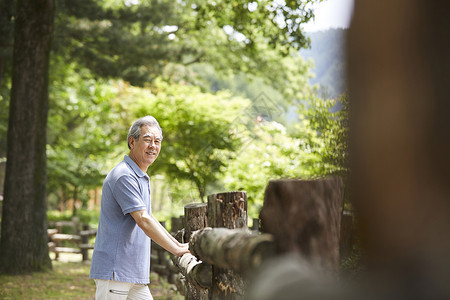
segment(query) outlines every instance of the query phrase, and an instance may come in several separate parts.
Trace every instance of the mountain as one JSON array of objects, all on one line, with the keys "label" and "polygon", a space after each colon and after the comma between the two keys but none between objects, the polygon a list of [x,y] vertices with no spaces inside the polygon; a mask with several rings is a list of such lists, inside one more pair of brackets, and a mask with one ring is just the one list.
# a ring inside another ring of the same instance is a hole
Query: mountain
[{"label": "mountain", "polygon": [[300,50],[300,54],[303,58],[307,59],[311,58],[314,62],[315,67],[310,70],[315,74],[315,78],[311,79],[311,84],[320,84],[320,96],[323,98],[334,98],[345,92],[346,72],[345,45],[346,29],[330,29],[325,31],[310,32],[305,34],[311,39],[311,45],[309,49],[304,49]]}]

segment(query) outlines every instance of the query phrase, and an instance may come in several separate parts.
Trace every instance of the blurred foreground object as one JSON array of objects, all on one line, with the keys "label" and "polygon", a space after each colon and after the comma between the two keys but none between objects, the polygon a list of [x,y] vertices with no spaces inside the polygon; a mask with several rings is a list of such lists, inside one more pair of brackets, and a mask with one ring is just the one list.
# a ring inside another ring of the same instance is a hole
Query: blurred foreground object
[{"label": "blurred foreground object", "polygon": [[[359,227],[367,265],[367,273],[359,283],[341,281],[337,283],[330,282],[317,266],[305,264],[304,257],[285,256],[264,265],[255,277],[252,299],[450,299],[450,194],[450,103],[449,99],[450,77],[450,2],[446,0],[428,1],[408,0],[382,1],[363,1],[355,1],[354,19],[348,36],[348,71],[351,121],[350,126],[350,162],[352,191],[351,196],[358,213]],[[260,289],[264,286],[269,287],[264,291]]]},{"label": "blurred foreground object", "polygon": [[431,299],[435,296],[449,296],[450,256],[450,105],[449,97],[450,81],[450,4],[449,0],[425,1],[412,0],[374,1],[356,1],[354,19],[349,33],[348,56],[351,113],[350,140],[353,200],[359,212],[361,235],[368,260],[368,270],[371,276],[380,279],[378,290],[400,299]]}]

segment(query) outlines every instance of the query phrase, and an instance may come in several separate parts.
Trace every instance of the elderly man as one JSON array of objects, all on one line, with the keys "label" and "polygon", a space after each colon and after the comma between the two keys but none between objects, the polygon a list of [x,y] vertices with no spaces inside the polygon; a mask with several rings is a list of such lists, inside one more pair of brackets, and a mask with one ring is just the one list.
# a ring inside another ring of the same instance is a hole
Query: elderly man
[{"label": "elderly man", "polygon": [[91,266],[90,278],[95,279],[97,289],[96,294],[96,299],[153,299],[148,287],[150,267],[150,238],[173,254],[179,256],[188,253],[188,244],[181,244],[172,237],[151,213],[150,196],[150,184],[147,169],[157,158],[161,148],[162,136],[162,131],[156,119],[149,115],[136,121],[130,128],[127,139],[130,151],[129,156],[125,155],[124,160],[111,170],[104,182],[102,191],[101,208],[98,230]]}]

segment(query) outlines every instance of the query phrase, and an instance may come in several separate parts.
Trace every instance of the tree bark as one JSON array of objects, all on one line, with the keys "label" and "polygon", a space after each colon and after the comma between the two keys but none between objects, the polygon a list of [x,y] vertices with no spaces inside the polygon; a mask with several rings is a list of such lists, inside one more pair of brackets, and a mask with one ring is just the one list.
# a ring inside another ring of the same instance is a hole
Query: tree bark
[{"label": "tree bark", "polygon": [[236,192],[228,192],[208,195],[208,224],[212,227],[224,227],[229,229],[242,228],[247,228],[247,196],[246,192],[234,191]]},{"label": "tree bark", "polygon": [[45,197],[46,181],[46,133],[48,106],[48,77],[50,48],[53,25],[54,9],[54,0],[18,0],[17,5],[17,17],[15,21],[15,37],[13,59],[13,70],[8,135],[7,159],[5,183],[5,191],[2,218],[0,261],[2,271],[10,273],[19,273],[44,270],[51,267],[47,242],[46,205]]},{"label": "tree bark", "polygon": [[[185,300],[207,300],[209,297],[209,290],[205,288],[211,288],[212,272],[212,266],[200,261],[196,268],[191,272],[187,272],[186,279],[186,287]],[[185,233],[185,240],[189,242],[192,232],[205,228],[207,225],[207,218],[206,214],[207,210],[207,203],[195,203],[184,206]],[[205,283],[205,279],[196,278],[195,281],[191,276],[199,276],[199,274],[205,277],[209,277],[207,286]],[[195,257],[191,260],[194,261]]]},{"label": "tree bark", "polygon": [[192,253],[204,262],[209,263],[220,268],[228,268],[242,274],[247,274],[260,265],[264,260],[273,256],[274,252],[273,236],[268,234],[254,235],[242,230],[234,230],[223,228],[205,228],[194,233],[191,238],[189,247]]},{"label": "tree bark", "polygon": [[[208,225],[212,227],[224,227],[230,229],[236,229],[238,228],[247,229],[247,196],[246,192],[237,191],[233,192],[230,192],[208,195]],[[244,299],[245,283],[242,277],[232,270],[213,266],[213,281],[210,293],[212,299]]]},{"label": "tree bark", "polygon": [[202,229],[208,226],[207,223],[207,203],[195,203],[193,204],[189,204],[184,207],[185,230],[185,237],[186,241],[189,241],[191,236],[192,232]]},{"label": "tree bark", "polygon": [[292,252],[296,252],[302,255],[315,266],[334,272],[339,268],[339,233],[343,193],[343,183],[341,179],[329,178],[309,181],[297,180],[284,180],[270,181],[266,189],[263,208],[261,212],[262,232],[270,233],[274,235],[277,253],[280,254]]},{"label": "tree bark", "polygon": [[178,217],[172,217],[171,220],[171,232],[174,236],[179,230],[183,229],[184,217],[182,216]]}]

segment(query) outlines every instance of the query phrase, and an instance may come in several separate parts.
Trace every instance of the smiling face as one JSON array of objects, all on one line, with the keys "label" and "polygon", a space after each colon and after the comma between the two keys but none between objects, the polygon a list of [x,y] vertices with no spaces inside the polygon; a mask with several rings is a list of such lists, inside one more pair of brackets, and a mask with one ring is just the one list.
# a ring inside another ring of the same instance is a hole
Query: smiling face
[{"label": "smiling face", "polygon": [[157,127],[145,125],[141,127],[141,132],[137,140],[130,136],[129,139],[130,152],[129,156],[139,167],[145,173],[150,165],[155,161],[159,154],[161,148],[161,144],[162,138],[159,130]]}]

